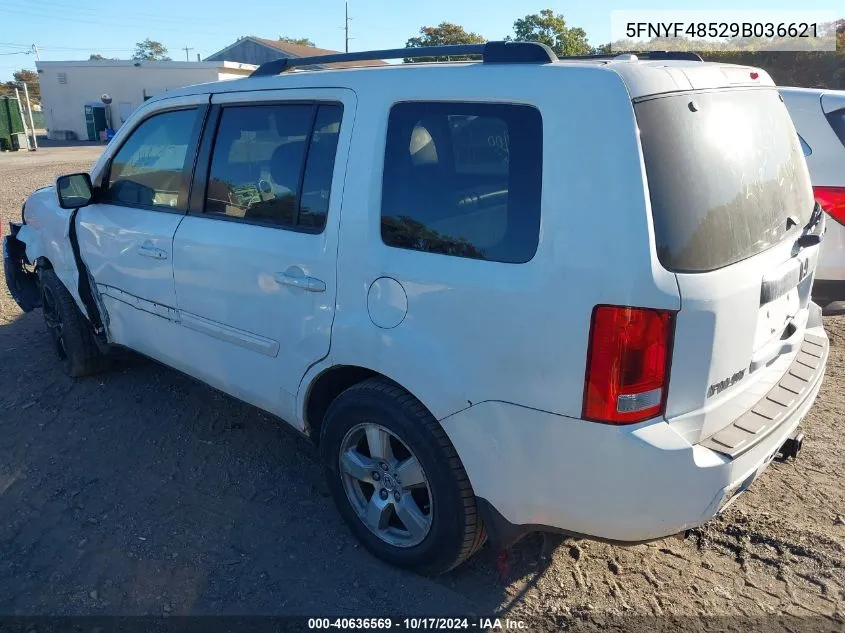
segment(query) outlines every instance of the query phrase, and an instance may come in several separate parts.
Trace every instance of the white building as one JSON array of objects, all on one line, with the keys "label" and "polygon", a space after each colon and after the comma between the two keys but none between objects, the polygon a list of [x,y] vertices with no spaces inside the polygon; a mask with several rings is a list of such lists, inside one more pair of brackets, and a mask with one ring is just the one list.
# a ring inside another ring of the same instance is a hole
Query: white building
[{"label": "white building", "polygon": [[[116,130],[127,119],[131,112],[146,100],[163,92],[188,85],[248,76],[256,67],[252,65],[225,61],[203,62],[148,61],[37,61],[36,65],[40,84],[42,108],[49,138],[68,138],[68,131],[77,139],[100,138],[102,130],[109,125]],[[108,109],[104,108],[101,98],[105,93],[113,99]]]}]

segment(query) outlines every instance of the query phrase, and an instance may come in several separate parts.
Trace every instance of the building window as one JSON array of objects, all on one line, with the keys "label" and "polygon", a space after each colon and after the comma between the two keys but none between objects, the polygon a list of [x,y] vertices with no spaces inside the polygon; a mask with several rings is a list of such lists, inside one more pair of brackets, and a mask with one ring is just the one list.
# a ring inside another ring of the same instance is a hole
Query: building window
[{"label": "building window", "polygon": [[61,84],[67,84],[67,75],[65,72],[61,72],[59,73],[58,74],[58,83]]}]

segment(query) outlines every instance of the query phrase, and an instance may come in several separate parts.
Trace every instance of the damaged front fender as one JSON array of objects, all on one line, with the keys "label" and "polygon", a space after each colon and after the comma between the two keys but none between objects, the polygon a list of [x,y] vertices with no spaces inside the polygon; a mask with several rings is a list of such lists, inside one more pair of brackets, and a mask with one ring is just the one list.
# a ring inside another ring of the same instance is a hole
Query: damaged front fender
[{"label": "damaged front fender", "polygon": [[10,222],[10,233],[3,238],[2,248],[4,264],[4,273],[6,284],[12,297],[25,313],[41,306],[41,296],[37,274],[32,263],[28,261],[26,253],[26,245],[16,237],[22,224]]}]

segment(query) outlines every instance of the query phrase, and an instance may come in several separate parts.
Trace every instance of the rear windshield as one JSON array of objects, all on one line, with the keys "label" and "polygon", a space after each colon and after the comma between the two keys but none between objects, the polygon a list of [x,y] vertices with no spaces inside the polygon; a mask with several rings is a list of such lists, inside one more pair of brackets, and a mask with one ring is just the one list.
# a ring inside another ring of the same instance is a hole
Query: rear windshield
[{"label": "rear windshield", "polygon": [[673,94],[647,100],[635,104],[649,186],[658,257],[664,267],[677,272],[704,272],[724,267],[752,256],[779,242],[791,226],[786,220],[792,215],[801,227],[808,222],[814,205],[811,187],[797,133],[775,88]]}]

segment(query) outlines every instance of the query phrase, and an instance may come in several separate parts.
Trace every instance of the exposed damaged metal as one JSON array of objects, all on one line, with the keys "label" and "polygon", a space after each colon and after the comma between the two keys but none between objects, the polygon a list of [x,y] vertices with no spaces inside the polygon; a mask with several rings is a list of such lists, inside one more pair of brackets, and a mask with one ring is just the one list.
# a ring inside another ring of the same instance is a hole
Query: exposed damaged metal
[{"label": "exposed damaged metal", "polygon": [[69,238],[79,274],[78,289],[80,298],[84,304],[90,321],[93,327],[95,335],[105,342],[105,329],[100,316],[99,308],[90,279],[90,274],[81,257],[76,228],[76,219],[79,209],[74,209],[69,218]]},{"label": "exposed damaged metal", "polygon": [[100,296],[106,296],[126,304],[134,308],[166,319],[175,323],[179,323],[179,312],[174,308],[153,302],[136,296],[114,287],[103,284],[97,284],[96,288]]},{"label": "exposed damaged metal", "polygon": [[41,306],[41,299],[37,273],[34,264],[28,261],[26,254],[26,245],[16,237],[22,224],[9,222],[10,232],[3,240],[3,253],[5,281],[12,297],[25,313]]}]

